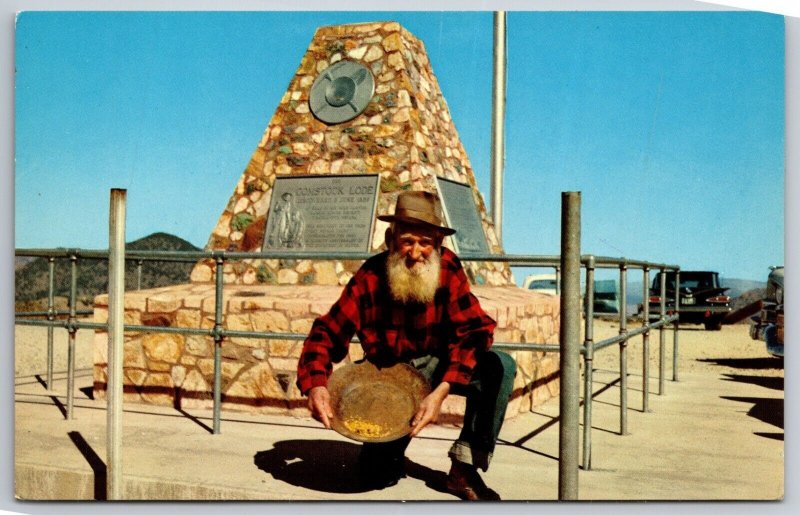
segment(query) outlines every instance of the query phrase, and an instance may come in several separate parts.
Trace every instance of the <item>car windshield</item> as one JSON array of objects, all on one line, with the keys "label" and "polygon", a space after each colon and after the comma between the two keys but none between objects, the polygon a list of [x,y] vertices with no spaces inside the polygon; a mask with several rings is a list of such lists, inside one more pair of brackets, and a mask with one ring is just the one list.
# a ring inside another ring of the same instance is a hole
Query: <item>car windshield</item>
[{"label": "car windshield", "polygon": [[541,279],[539,280],[535,280],[530,283],[529,289],[556,289],[556,281],[553,279]]}]

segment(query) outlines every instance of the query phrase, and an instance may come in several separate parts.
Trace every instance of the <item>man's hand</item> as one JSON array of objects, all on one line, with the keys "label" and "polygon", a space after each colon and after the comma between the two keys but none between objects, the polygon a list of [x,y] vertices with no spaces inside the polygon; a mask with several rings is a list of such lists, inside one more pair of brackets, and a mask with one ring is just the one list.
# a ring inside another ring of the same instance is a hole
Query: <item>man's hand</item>
[{"label": "man's hand", "polygon": [[308,394],[308,407],[314,419],[319,421],[328,429],[332,428],[330,422],[333,417],[333,412],[330,405],[330,395],[327,387],[323,386],[312,387]]},{"label": "man's hand", "polygon": [[438,418],[444,399],[448,396],[450,388],[450,384],[446,382],[442,382],[427,396],[422,401],[418,411],[412,420],[411,425],[413,428],[410,434],[411,437],[415,437],[427,425],[431,422],[435,422]]}]

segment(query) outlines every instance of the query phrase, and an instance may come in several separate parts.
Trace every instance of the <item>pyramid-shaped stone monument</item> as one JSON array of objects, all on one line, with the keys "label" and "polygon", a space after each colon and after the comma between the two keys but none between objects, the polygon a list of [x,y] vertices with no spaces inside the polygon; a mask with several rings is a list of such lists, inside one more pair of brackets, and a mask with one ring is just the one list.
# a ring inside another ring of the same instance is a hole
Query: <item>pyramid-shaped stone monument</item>
[{"label": "pyramid-shaped stone monument", "polygon": [[[460,140],[422,42],[396,22],[321,27],[317,30],[301,63],[209,239],[206,249],[244,251],[269,250],[281,214],[281,200],[274,198],[276,181],[289,177],[310,179],[307,186],[292,189],[296,201],[306,201],[296,209],[306,217],[304,230],[307,234],[314,226],[308,222],[309,209],[319,209],[319,200],[335,200],[319,194],[321,187],[314,177],[372,176],[379,180],[377,215],[390,214],[398,193],[404,190],[426,190],[439,194],[458,234],[447,245],[461,252],[502,253],[481,194],[477,190],[474,172]],[[253,259],[230,265],[225,270],[225,284],[345,284],[361,262]],[[464,263],[474,284],[513,285],[513,278],[505,263]],[[375,220],[375,212],[366,212],[367,223],[351,230],[364,232],[365,246],[356,248],[332,244],[332,248],[366,252],[382,250],[387,223]],[[210,260],[199,263],[192,272],[192,282],[212,282],[215,264]],[[319,230],[330,239],[344,238],[328,225]],[[328,218],[348,218],[349,211],[328,211]],[[471,227],[464,223],[474,220]]]},{"label": "pyramid-shaped stone monument", "polygon": [[[386,225],[375,217],[391,213],[398,194],[406,189],[438,192],[444,217],[458,232],[444,243],[461,254],[502,253],[469,162],[422,43],[396,22],[383,22],[318,28],[300,65],[208,241],[207,249],[275,253],[275,259],[228,259],[223,268],[222,327],[227,331],[307,334],[316,316],[325,314],[362,261],[321,259],[331,252],[373,253],[383,248]],[[215,327],[215,262],[205,259],[194,266],[189,284],[125,293],[125,324],[206,330],[209,334],[126,332],[124,345],[124,400],[190,408],[212,408],[216,344],[209,331]],[[221,408],[308,416],[306,402],[295,385],[296,368],[303,341],[225,336],[221,344]],[[560,318],[558,297],[516,287],[507,264],[464,261],[465,268],[484,309],[497,323],[496,342],[558,343]],[[512,351],[519,368],[507,416],[528,410],[559,392],[557,353]],[[108,334],[99,330],[95,337],[94,394],[103,399],[106,390]],[[464,407],[463,397],[450,396],[443,407],[442,422],[460,422]],[[95,322],[108,320],[108,295],[95,298]],[[346,362],[364,357],[359,344],[352,344]]]}]

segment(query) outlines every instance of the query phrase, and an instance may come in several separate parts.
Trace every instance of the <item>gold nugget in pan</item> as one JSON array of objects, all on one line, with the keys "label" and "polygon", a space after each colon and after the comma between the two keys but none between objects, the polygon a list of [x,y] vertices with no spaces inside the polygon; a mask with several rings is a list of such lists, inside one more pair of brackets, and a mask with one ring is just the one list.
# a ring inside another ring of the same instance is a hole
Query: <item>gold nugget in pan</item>
[{"label": "gold nugget in pan", "polygon": [[403,363],[388,367],[378,368],[367,361],[359,363],[343,365],[335,370],[329,379],[328,385],[334,416],[331,421],[331,427],[342,435],[357,441],[368,442],[383,442],[397,439],[411,432],[410,422],[417,411],[422,400],[430,391],[425,377],[413,367]]},{"label": "gold nugget in pan", "polygon": [[344,420],[344,424],[347,429],[359,436],[370,438],[380,438],[389,434],[390,430],[378,424],[364,420],[359,417]]}]

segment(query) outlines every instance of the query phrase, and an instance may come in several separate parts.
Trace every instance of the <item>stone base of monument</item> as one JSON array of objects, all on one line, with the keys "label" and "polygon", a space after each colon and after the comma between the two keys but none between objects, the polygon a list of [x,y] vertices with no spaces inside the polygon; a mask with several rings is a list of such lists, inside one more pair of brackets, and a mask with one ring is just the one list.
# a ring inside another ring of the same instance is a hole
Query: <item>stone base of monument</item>
[{"label": "stone base of monument", "polygon": [[[167,333],[126,332],[124,340],[124,401],[173,406],[179,409],[211,409],[214,366],[214,341],[208,336]],[[303,341],[232,337],[224,340],[222,346],[222,409],[299,416],[307,416],[306,401],[295,386],[297,361]],[[223,325],[227,330],[307,333],[316,317],[326,312],[341,293],[341,286],[254,286],[232,285],[225,287],[223,296],[224,316]],[[558,344],[559,318],[559,298],[514,287],[474,286],[473,290],[487,313],[498,322],[495,342],[541,343]],[[125,292],[125,324],[212,329],[214,325],[215,294],[213,284],[186,284],[142,291]],[[526,411],[559,393],[559,358],[557,353],[510,351],[519,366],[507,418]],[[94,337],[94,398],[106,398],[108,333],[99,330]],[[464,397],[450,396],[443,407],[440,423],[458,423],[463,416]],[[104,324],[108,318],[108,295],[95,298],[94,320]],[[363,355],[359,344],[353,343],[347,361],[359,360]]]}]

